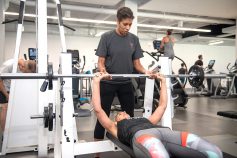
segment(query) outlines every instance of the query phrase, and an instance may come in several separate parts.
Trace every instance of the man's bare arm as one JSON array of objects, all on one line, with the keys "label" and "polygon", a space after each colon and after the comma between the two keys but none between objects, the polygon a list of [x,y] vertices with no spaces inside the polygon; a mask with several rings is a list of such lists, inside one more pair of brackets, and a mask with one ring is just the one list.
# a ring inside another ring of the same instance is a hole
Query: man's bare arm
[{"label": "man's bare arm", "polygon": [[138,72],[143,73],[145,74],[146,70],[142,65],[140,62],[140,59],[136,59],[132,61],[134,62],[133,63],[134,67]]},{"label": "man's bare arm", "polygon": [[1,91],[8,101],[9,95],[6,89],[5,88],[4,83],[3,85],[3,80],[0,79],[0,93]]},{"label": "man's bare arm", "polygon": [[99,57],[98,60],[98,66],[99,72],[102,72],[107,73],[105,66],[105,57]]},{"label": "man's bare arm", "polygon": [[93,79],[93,85],[92,100],[92,104],[94,108],[94,111],[97,117],[97,118],[103,127],[110,133],[114,136],[117,137],[117,129],[115,123],[108,117],[104,111],[101,106],[100,93],[100,80],[104,77],[109,77],[107,76],[106,76],[102,73],[97,73]]},{"label": "man's bare arm", "polygon": [[164,48],[165,38],[164,36],[161,42],[160,49],[161,50],[165,49]]},{"label": "man's bare arm", "polygon": [[148,118],[152,124],[157,124],[159,122],[163,115],[167,106],[167,92],[166,79],[164,77],[157,75],[157,77],[160,81],[160,86],[161,88],[160,93],[159,106],[157,108],[149,118]]}]

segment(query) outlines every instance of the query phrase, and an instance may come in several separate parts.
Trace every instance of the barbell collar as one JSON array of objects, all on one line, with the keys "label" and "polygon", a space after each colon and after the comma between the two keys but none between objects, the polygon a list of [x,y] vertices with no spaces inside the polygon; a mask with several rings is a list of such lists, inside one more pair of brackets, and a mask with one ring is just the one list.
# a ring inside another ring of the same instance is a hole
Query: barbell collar
[{"label": "barbell collar", "polygon": [[46,118],[42,115],[34,115],[30,116],[30,119],[35,119]]}]

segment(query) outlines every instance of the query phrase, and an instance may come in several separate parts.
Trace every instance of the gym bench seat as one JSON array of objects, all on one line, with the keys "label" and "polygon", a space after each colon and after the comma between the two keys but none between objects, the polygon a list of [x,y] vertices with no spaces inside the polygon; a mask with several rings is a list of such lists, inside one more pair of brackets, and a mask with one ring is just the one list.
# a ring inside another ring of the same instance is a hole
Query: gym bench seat
[{"label": "gym bench seat", "polygon": [[218,110],[217,115],[230,118],[237,119],[237,111],[219,111]]},{"label": "gym bench seat", "polygon": [[106,137],[110,140],[120,148],[128,154],[129,154],[131,158],[135,158],[135,155],[132,148],[131,147],[124,144],[120,142],[117,138],[110,134],[111,133],[106,132]]}]

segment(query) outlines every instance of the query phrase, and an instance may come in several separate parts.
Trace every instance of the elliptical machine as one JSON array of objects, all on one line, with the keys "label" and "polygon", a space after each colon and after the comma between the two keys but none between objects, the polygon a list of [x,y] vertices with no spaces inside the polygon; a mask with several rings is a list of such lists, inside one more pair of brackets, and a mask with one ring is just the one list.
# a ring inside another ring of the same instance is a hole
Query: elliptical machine
[{"label": "elliptical machine", "polygon": [[[227,74],[225,73],[227,76],[228,77],[224,79],[227,79],[226,86],[225,88],[221,87],[221,78],[217,86],[214,94],[211,98],[218,99],[225,99],[230,98],[237,97],[237,80],[236,76],[237,70],[237,60],[236,60],[234,65],[231,68],[230,66],[230,62],[227,66],[227,70],[229,71]],[[219,94],[218,91],[221,91]]]},{"label": "elliptical machine", "polygon": [[230,64],[227,66],[227,68],[229,71],[230,76],[233,76],[234,84],[233,84],[235,88],[235,94],[237,94],[237,79],[235,75],[237,74],[237,60],[236,58],[234,65],[230,68],[228,67]]},{"label": "elliptical machine", "polygon": [[[207,94],[205,94],[203,95],[209,96],[213,95],[215,91],[218,84],[218,83],[217,79],[208,78],[206,79],[207,83]],[[210,60],[207,67],[204,69],[204,73],[207,74],[215,74],[215,70],[213,69],[215,62],[215,60]]]}]

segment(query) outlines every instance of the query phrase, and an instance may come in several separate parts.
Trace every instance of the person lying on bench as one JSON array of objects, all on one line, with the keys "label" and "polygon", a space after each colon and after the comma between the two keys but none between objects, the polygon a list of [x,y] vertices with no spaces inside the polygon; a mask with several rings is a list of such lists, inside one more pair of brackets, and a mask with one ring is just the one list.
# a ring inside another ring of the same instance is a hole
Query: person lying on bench
[{"label": "person lying on bench", "polygon": [[141,158],[161,158],[159,157],[166,158],[172,157],[179,158],[222,158],[223,156],[221,151],[218,147],[203,139],[194,134],[189,133],[185,132],[172,131],[171,129],[157,125],[164,113],[167,105],[167,92],[166,81],[164,77],[158,73],[150,76],[153,78],[160,80],[161,88],[160,92],[159,105],[157,108],[149,118],[137,117],[131,118],[127,113],[123,112],[119,112],[115,117],[115,121],[110,120],[110,119],[101,107],[100,94],[100,80],[104,78],[112,78],[107,74],[97,73],[93,79],[92,105],[93,104],[95,113],[102,126],[112,135],[117,138],[121,142],[126,145],[132,148],[136,157]]}]

